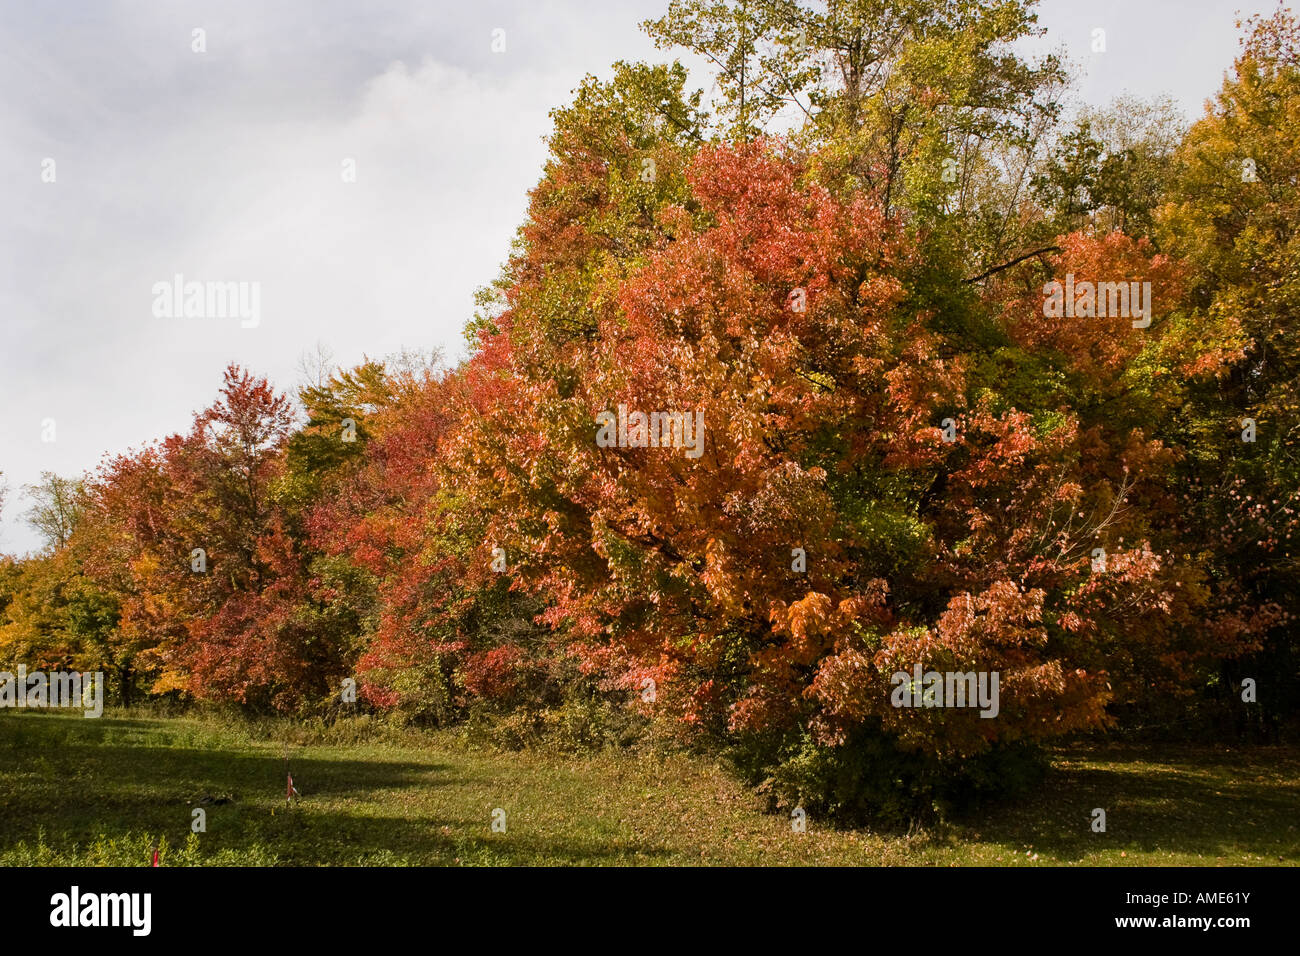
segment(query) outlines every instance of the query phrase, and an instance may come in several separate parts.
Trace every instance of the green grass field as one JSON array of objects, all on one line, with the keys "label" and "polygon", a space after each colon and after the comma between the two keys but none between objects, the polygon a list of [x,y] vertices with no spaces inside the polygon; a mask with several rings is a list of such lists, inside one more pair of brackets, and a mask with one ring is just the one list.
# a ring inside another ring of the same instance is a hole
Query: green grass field
[{"label": "green grass field", "polygon": [[[1300,859],[1300,752],[1293,748],[1146,748],[1093,744],[1058,749],[1046,785],[1031,798],[924,831],[905,834],[837,829],[810,818],[807,833],[793,833],[788,817],[761,813],[758,801],[717,764],[698,757],[613,751],[579,756],[540,752],[512,753],[470,746],[456,732],[387,734],[347,743],[340,728],[317,734],[283,725],[244,725],[196,720],[6,712],[0,715],[0,865],[147,865],[153,843],[163,839],[162,865],[686,865],[1298,865]],[[286,810],[284,750],[302,799]],[[1092,808],[1107,810],[1107,833],[1090,831]],[[191,836],[192,808],[206,810],[206,833]],[[491,832],[492,811],[506,811],[506,833]]]}]

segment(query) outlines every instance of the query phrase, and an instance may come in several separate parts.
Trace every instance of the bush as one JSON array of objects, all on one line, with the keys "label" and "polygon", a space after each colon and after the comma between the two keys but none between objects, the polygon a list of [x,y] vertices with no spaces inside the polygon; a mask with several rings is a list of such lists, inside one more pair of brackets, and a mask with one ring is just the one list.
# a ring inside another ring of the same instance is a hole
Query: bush
[{"label": "bush", "polygon": [[948,818],[990,799],[1018,796],[1042,780],[1047,764],[1040,750],[1027,745],[1000,745],[978,756],[946,760],[918,751],[903,751],[888,734],[863,729],[836,747],[816,742],[807,732],[779,741],[755,736],[747,738],[729,751],[730,758],[745,779],[767,798],[769,811],[800,806],[813,815],[850,824],[871,823],[891,827]]},{"label": "bush", "polygon": [[570,752],[632,746],[643,738],[649,721],[622,699],[624,694],[603,692],[587,679],[571,685],[558,703],[522,705],[504,711],[497,703],[481,700],[471,703],[466,728],[468,736],[496,746],[517,750],[533,747],[547,747]]}]

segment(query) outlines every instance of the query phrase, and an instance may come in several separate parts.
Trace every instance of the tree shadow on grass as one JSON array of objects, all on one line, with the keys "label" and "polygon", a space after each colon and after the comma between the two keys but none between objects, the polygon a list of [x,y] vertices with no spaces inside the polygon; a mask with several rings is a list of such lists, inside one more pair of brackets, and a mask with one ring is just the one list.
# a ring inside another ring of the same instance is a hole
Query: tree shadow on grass
[{"label": "tree shadow on grass", "polygon": [[[1063,861],[1078,861],[1105,849],[1148,853],[1167,852],[1204,857],[1207,863],[1241,860],[1247,854],[1266,857],[1269,862],[1300,862],[1300,833],[1297,828],[1300,788],[1295,772],[1296,752],[1216,752],[1203,748],[1181,748],[1169,756],[1170,763],[1156,763],[1163,756],[1129,747],[1062,751],[1067,760],[1105,764],[1055,766],[1041,790],[1013,805],[992,808],[981,817],[967,813],[958,823],[979,830],[983,841],[1005,844],[1011,851],[1023,851],[1026,843]],[[1105,833],[1092,831],[1095,809],[1105,810]],[[1284,781],[1268,774],[1273,759],[1282,765]]]},{"label": "tree shadow on grass", "polygon": [[[173,745],[164,733],[150,732],[149,721],[118,720],[93,728],[70,725],[69,719],[24,717],[13,722],[0,718],[0,758],[7,769],[0,787],[6,812],[0,815],[0,842],[6,845],[34,838],[39,829],[70,835],[83,841],[112,830],[189,831],[192,807],[202,807],[210,814],[225,805],[236,809],[282,802],[287,789],[286,762],[282,757],[249,744],[235,749],[214,739],[212,748]],[[297,787],[330,798],[360,798],[377,791],[416,787],[427,789],[461,784],[445,763],[372,759],[328,760],[296,753],[287,762]]]},{"label": "tree shadow on grass", "polygon": [[[205,831],[199,836],[201,859],[270,858],[287,865],[402,863],[422,865],[582,864],[650,862],[666,858],[669,851],[597,829],[562,834],[530,832],[527,816],[512,815],[508,833],[491,833],[489,807],[457,816],[458,810],[440,812],[419,801],[430,790],[482,785],[461,767],[434,760],[391,760],[362,752],[351,758],[329,759],[292,751],[287,766],[301,795],[289,806],[286,800],[286,763],[282,756],[253,744],[231,744],[214,737],[211,748],[175,745],[194,738],[149,721],[119,720],[92,727],[71,723],[72,718],[41,715],[8,722],[0,715],[0,760],[7,769],[0,783],[0,851],[23,841],[33,846],[40,835],[60,852],[93,844],[99,837],[122,840],[165,837],[170,848],[182,846],[190,835],[194,808],[203,808]],[[412,817],[377,814],[376,796],[411,790]],[[356,813],[338,809],[340,803],[355,805]]]}]

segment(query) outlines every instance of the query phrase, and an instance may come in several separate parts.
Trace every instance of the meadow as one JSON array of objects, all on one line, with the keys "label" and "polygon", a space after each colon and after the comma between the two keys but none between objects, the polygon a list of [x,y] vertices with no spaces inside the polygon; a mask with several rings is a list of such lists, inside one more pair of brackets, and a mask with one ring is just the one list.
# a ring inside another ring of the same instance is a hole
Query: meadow
[{"label": "meadow", "polygon": [[[962,818],[900,833],[836,827],[810,817],[806,833],[793,832],[789,816],[765,812],[758,799],[712,758],[647,749],[568,753],[543,749],[508,751],[474,742],[461,731],[398,730],[363,720],[324,725],[129,714],[109,711],[99,720],[49,713],[0,714],[0,866],[149,865],[153,847],[160,846],[160,865],[673,865],[994,866],[1300,865],[1300,751],[1293,747],[1149,746],[1090,739],[1055,748],[1046,782],[1026,799],[987,806]],[[1092,832],[1091,812],[1100,806],[1108,813],[1106,833]],[[286,765],[301,796],[286,806]],[[192,833],[193,810],[204,810],[206,833]],[[505,810],[505,832],[492,832],[493,810]]]}]

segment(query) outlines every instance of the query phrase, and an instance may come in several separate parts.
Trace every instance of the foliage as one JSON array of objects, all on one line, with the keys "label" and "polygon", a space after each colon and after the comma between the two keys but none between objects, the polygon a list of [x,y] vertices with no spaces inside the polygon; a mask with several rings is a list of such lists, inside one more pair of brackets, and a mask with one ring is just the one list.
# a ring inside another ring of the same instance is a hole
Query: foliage
[{"label": "foliage", "polygon": [[[0,659],[108,671],[119,697],[203,702],[333,721],[356,710],[390,714],[398,723],[467,724],[513,746],[604,747],[647,735],[732,754],[739,769],[777,804],[893,820],[953,808],[1033,777],[1034,752],[1053,738],[1181,714],[1240,716],[1243,678],[1268,682],[1258,720],[1273,730],[1300,711],[1296,538],[1300,533],[1300,349],[1297,345],[1300,71],[1296,21],[1285,12],[1248,22],[1242,55],[1207,114],[1186,131],[1167,102],[1124,100],[1059,123],[1060,64],[1022,60],[1014,43],[1036,31],[1031,4],[1012,0],[674,3],[646,28],[660,45],[684,45],[716,64],[722,96],[716,126],[680,65],[616,64],[608,81],[588,76],[554,119],[549,156],[508,259],[465,330],[472,354],[454,368],[415,354],[316,373],[291,399],[236,365],[186,432],[114,457],[80,479],[47,474],[29,492],[45,552],[0,564]],[[899,707],[892,690],[916,669],[1000,676],[997,717],[966,707]],[[1150,290],[1148,322],[1113,312],[1064,316],[1044,306],[1052,284]],[[680,416],[664,443],[600,442],[601,420],[615,411]]]}]

